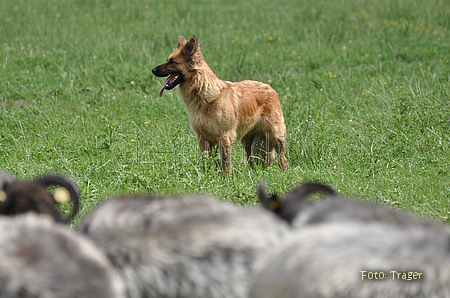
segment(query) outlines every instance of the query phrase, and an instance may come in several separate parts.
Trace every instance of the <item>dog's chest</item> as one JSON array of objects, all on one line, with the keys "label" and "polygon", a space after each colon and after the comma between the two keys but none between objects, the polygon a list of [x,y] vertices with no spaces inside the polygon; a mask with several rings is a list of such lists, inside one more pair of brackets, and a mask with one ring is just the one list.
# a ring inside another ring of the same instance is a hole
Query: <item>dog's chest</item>
[{"label": "dog's chest", "polygon": [[229,130],[231,125],[233,116],[221,110],[213,109],[204,109],[196,111],[188,110],[188,113],[191,126],[193,130],[205,136],[206,137],[214,139],[218,138],[224,131]]},{"label": "dog's chest", "polygon": [[202,136],[210,141],[216,141],[225,132],[233,129],[236,124],[236,119],[233,106],[229,103],[215,101],[207,103],[191,102],[185,100],[185,105],[189,118],[191,127],[197,134],[201,134]]}]

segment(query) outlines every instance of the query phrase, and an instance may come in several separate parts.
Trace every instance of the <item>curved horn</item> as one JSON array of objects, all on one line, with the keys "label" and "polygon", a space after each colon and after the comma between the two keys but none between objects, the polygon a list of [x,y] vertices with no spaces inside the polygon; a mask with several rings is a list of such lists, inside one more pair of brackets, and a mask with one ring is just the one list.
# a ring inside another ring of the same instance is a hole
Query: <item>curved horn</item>
[{"label": "curved horn", "polygon": [[330,197],[335,197],[338,195],[337,194],[331,187],[324,184],[319,183],[315,182],[309,182],[303,184],[296,188],[290,191],[285,195],[285,199],[297,198],[298,200],[299,198],[303,199],[310,195],[314,193],[322,193],[329,196]]},{"label": "curved horn", "polygon": [[61,176],[55,175],[48,175],[41,177],[37,178],[33,181],[42,184],[48,187],[52,185],[57,185],[63,187],[68,190],[72,204],[72,211],[70,215],[67,219],[68,222],[74,218],[79,211],[80,197],[78,188],[71,182],[65,178]]}]

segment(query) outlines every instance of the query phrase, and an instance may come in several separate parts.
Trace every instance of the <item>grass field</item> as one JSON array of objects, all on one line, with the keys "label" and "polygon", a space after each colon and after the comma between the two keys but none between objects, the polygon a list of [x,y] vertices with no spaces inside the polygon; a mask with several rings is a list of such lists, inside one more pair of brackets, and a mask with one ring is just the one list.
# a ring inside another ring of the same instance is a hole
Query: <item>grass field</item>
[{"label": "grass field", "polygon": [[[330,184],[342,194],[385,204],[450,223],[450,2],[443,0],[361,0],[239,1],[197,0],[193,1],[99,0],[85,1],[3,0],[0,12],[0,166],[19,179],[51,172],[63,173],[73,179],[82,191],[83,201],[82,215],[103,198],[122,193],[173,194],[178,193],[206,193],[244,205],[256,204],[255,187],[263,179],[271,192],[281,194],[303,182],[315,180]],[[289,170],[283,173],[276,165],[266,170],[249,168],[245,161],[243,148],[237,145],[233,150],[233,173],[224,179],[218,172],[217,157],[202,164],[194,133],[190,130],[187,115],[177,90],[166,91],[161,99],[156,94],[164,79],[152,76],[151,69],[164,61],[173,49],[180,34],[199,38],[205,59],[220,78],[230,80],[253,79],[271,84],[279,94],[286,121]]]}]

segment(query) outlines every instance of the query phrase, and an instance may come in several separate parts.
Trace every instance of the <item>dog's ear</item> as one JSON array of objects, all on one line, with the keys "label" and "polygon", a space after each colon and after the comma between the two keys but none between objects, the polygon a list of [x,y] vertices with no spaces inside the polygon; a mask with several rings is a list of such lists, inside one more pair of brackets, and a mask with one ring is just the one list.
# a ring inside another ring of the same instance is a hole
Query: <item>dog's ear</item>
[{"label": "dog's ear", "polygon": [[199,49],[199,45],[195,35],[188,40],[183,47],[182,52],[183,58],[187,61],[191,60],[192,55]]},{"label": "dog's ear", "polygon": [[178,38],[178,41],[177,48],[185,47],[183,46],[185,45],[187,41],[186,37],[185,37],[182,35],[181,34]]},{"label": "dog's ear", "polygon": [[189,39],[189,41],[196,42],[197,42],[197,39],[195,35],[193,36]]}]

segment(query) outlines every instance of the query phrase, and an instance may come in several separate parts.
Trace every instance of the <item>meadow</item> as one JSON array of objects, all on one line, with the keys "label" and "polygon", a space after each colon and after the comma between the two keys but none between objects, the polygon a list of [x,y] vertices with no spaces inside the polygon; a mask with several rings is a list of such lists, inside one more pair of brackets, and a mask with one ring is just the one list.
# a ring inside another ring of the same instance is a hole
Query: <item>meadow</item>
[{"label": "meadow", "polygon": [[[191,1],[115,0],[70,1],[54,0],[3,0],[0,12],[0,167],[21,180],[47,173],[61,173],[71,178],[81,189],[83,204],[81,214],[85,213],[101,200],[119,194],[147,193],[154,195],[189,193],[203,193],[243,205],[257,205],[256,186],[259,181],[265,181],[270,192],[281,194],[303,182],[318,181],[329,184],[345,196],[358,197],[450,223],[450,2],[443,0],[319,0],[279,1],[195,0]],[[279,94],[286,121],[289,171],[284,172],[274,165],[265,170],[247,166],[243,149],[239,144],[233,148],[233,172],[226,178],[218,172],[218,154],[203,163],[178,90],[166,91],[160,99],[157,93],[164,79],[152,76],[151,69],[165,60],[176,44],[178,35],[196,36],[200,42],[205,60],[220,78],[233,81],[248,79],[269,83]]]}]

